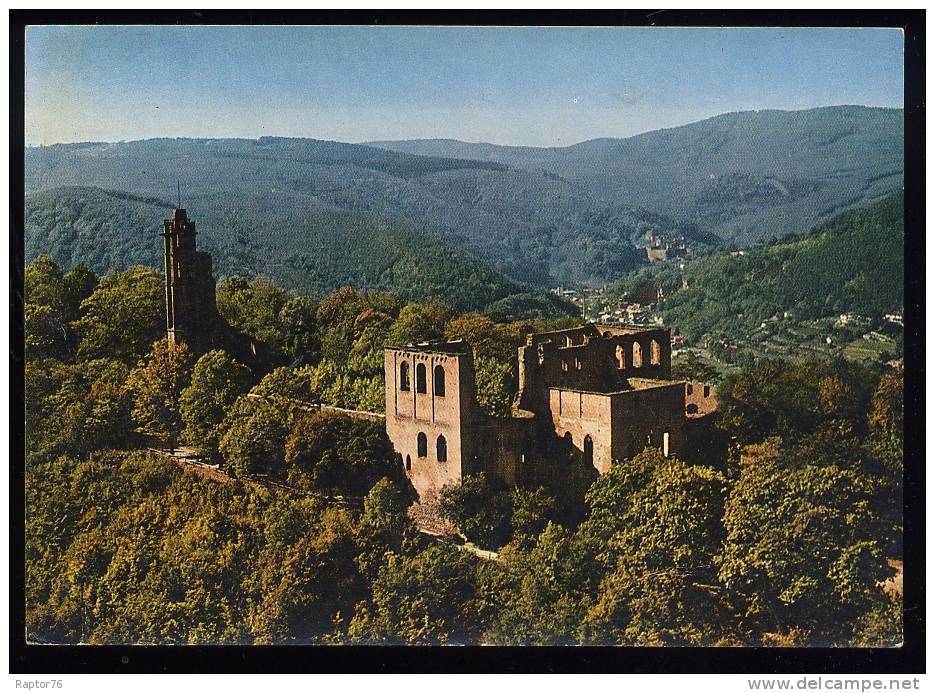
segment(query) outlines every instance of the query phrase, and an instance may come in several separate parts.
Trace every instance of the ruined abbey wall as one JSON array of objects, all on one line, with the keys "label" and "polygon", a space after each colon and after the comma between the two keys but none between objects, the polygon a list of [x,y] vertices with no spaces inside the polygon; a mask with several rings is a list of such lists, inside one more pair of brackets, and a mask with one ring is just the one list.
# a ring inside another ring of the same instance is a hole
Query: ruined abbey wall
[{"label": "ruined abbey wall", "polygon": [[[526,479],[548,477],[551,471],[540,467],[568,463],[594,474],[608,472],[614,462],[633,456],[649,445],[669,455],[680,455],[690,449],[686,425],[686,384],[669,380],[671,369],[670,332],[664,328],[623,328],[588,324],[579,328],[530,335],[519,353],[520,389],[510,418],[488,417],[477,404],[471,347],[462,340],[386,348],[385,355],[387,433],[411,482],[422,500],[433,498],[446,485],[480,472],[506,485],[522,485]],[[707,407],[712,396],[698,392]]]},{"label": "ruined abbey wall", "polygon": [[387,432],[419,497],[433,496],[445,485],[477,471],[473,465],[476,445],[473,430],[478,418],[472,354],[466,344],[462,346],[449,346],[446,353],[413,347],[393,348],[385,350],[386,414]]}]

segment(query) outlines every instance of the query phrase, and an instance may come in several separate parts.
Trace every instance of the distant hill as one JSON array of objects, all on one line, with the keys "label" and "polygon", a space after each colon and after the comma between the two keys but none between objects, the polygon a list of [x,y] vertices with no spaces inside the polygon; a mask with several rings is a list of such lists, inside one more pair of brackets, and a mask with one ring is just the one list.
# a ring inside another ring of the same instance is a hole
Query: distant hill
[{"label": "distant hill", "polygon": [[[116,144],[92,143],[26,149],[26,194],[66,187],[91,187],[174,201],[177,178],[181,183],[183,201],[208,235],[233,236],[235,228],[250,240],[266,245],[256,234],[269,232],[275,219],[278,234],[308,235],[311,242],[322,236],[310,228],[311,219],[325,228],[340,228],[339,235],[351,233],[360,219],[434,238],[451,247],[458,248],[515,281],[542,288],[559,283],[605,282],[640,265],[646,258],[632,242],[649,228],[677,229],[704,245],[715,240],[658,214],[639,209],[603,204],[581,186],[563,181],[553,175],[516,169],[495,163],[402,154],[364,146],[312,140],[265,138],[253,140],[151,140]],[[368,253],[370,249],[358,246],[353,252]]]},{"label": "distant hill", "polygon": [[[315,294],[346,282],[406,282],[393,268],[403,252],[429,291],[454,284],[471,267],[486,278],[475,281],[490,287],[495,276],[520,288],[607,283],[647,263],[636,242],[649,230],[688,238],[696,255],[729,243],[744,245],[803,231],[841,211],[896,191],[902,184],[902,112],[897,110],[838,107],[798,112],[770,111],[730,114],[682,127],[620,140],[594,140],[558,150],[474,145],[447,140],[386,144],[384,148],[307,139],[158,139],[133,142],[67,144],[25,150],[25,181],[30,213],[26,247],[35,254],[51,241],[68,263],[151,262],[158,251],[140,239],[157,228],[166,206],[176,202],[176,180],[181,182],[183,199],[222,271],[266,275]],[[52,199],[57,213],[67,213],[62,229],[48,212]],[[113,191],[90,201],[89,189]],[[81,233],[69,223],[80,218]]]},{"label": "distant hill", "polygon": [[800,232],[849,208],[856,207],[901,189],[903,178],[903,110],[838,105],[803,111],[769,110],[726,114],[680,127],[655,131],[624,139],[597,139],[562,148],[509,147],[444,140],[374,142],[370,144],[401,152],[431,156],[448,156],[548,173],[584,187],[596,199],[612,204],[651,209],[743,246]]},{"label": "distant hill", "polygon": [[680,291],[681,275],[674,267],[647,269],[624,279],[616,288],[620,292],[645,284],[661,286],[668,292],[661,309],[664,320],[694,340],[705,333],[719,333],[734,336],[748,335],[763,322],[789,314],[790,320],[801,321],[847,313],[862,315],[878,321],[884,314],[903,310],[904,268],[904,238],[903,193],[897,193],[865,207],[844,213],[801,237],[739,252],[719,252],[687,262],[683,274],[689,288]]},{"label": "distant hill", "polygon": [[[216,276],[261,275],[272,277],[281,285],[319,296],[345,284],[364,289],[394,290],[408,299],[440,300],[460,310],[482,310],[491,303],[500,311],[504,299],[526,297],[528,291],[460,250],[443,245],[440,241],[367,218],[339,212],[298,194],[284,192],[242,193],[235,206],[221,193],[191,196],[185,203],[196,223],[200,247],[212,253]],[[46,252],[66,269],[83,262],[99,273],[136,264],[162,268],[161,224],[175,204],[160,198],[139,196],[89,187],[67,187],[30,194],[26,201],[26,261]],[[566,304],[543,296],[534,314],[564,314],[570,310]]]}]

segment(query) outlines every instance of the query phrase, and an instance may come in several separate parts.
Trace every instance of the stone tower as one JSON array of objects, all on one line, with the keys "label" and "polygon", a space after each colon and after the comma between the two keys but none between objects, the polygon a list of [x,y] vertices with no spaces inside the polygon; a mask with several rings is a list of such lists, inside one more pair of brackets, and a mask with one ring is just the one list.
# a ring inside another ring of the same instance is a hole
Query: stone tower
[{"label": "stone tower", "polygon": [[475,461],[475,434],[480,418],[477,408],[472,351],[464,340],[455,340],[385,348],[386,429],[408,476],[421,499],[432,498],[446,484],[459,481],[464,475],[477,473]]},{"label": "stone tower", "polygon": [[164,222],[164,247],[166,318],[167,336],[170,342],[185,342],[198,351],[209,346],[215,335],[220,321],[216,301],[212,262],[209,254],[197,251],[195,223],[188,218],[186,210],[179,207],[173,210],[171,217]]}]

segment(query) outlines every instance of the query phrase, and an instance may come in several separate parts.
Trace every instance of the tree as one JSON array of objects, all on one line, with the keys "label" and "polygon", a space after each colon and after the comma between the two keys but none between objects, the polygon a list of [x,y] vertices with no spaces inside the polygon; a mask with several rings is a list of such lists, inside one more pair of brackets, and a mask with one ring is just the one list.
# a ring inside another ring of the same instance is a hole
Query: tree
[{"label": "tree", "polygon": [[280,367],[265,375],[253,389],[253,393],[261,397],[272,399],[281,398],[315,404],[318,400],[313,389],[313,378],[315,370],[307,365],[299,368]]},{"label": "tree", "polygon": [[465,338],[472,347],[476,359],[492,359],[496,361],[509,363],[516,359],[516,352],[521,340],[509,330],[509,326],[494,322],[490,317],[471,313],[454,317],[449,320],[445,327],[445,336],[450,339],[459,338]]},{"label": "tree", "polygon": [[719,561],[719,578],[740,600],[743,627],[751,633],[786,633],[799,628],[810,645],[838,645],[850,642],[856,622],[886,598],[878,585],[890,572],[883,557],[887,526],[879,514],[881,485],[876,477],[883,472],[846,427],[837,425],[793,444],[784,444],[778,437],[745,449],[740,476],[733,485],[725,507],[724,521],[727,532],[723,554]]},{"label": "tree", "polygon": [[450,308],[439,304],[409,304],[402,309],[389,331],[388,338],[388,343],[392,345],[402,345],[440,339],[444,336],[445,326],[451,315]]},{"label": "tree", "polygon": [[50,359],[37,362],[28,361],[26,365],[27,405],[27,447],[31,458],[47,458],[54,455],[67,454],[83,457],[96,450],[123,447],[129,443],[133,427],[130,415],[132,398],[126,384],[129,369],[122,363],[112,360],[95,360],[75,365]]},{"label": "tree", "polygon": [[315,489],[328,494],[363,496],[383,477],[400,479],[401,469],[395,460],[383,426],[377,422],[359,420],[331,411],[323,410],[319,412],[299,416],[292,427],[285,444],[285,459],[290,468],[290,477],[302,484],[303,476]]},{"label": "tree", "polygon": [[262,399],[251,398],[247,395],[240,395],[222,425],[225,431],[220,441],[219,450],[224,460],[236,474],[242,476],[264,472],[275,471],[281,467],[284,456],[284,446],[289,424],[289,414],[281,407],[270,403]]},{"label": "tree", "polygon": [[570,645],[578,642],[578,630],[597,589],[600,571],[595,559],[600,548],[591,536],[570,532],[562,526],[549,522],[530,550],[522,550],[506,547],[500,553],[501,565],[479,573],[483,581],[477,589],[484,597],[480,608],[489,618],[483,638],[485,642],[502,645]]},{"label": "tree", "polygon": [[672,377],[673,379],[707,383],[716,383],[720,381],[721,376],[718,370],[711,365],[702,361],[698,355],[694,352],[689,352],[685,357],[672,364]]},{"label": "tree", "polygon": [[248,368],[220,349],[205,353],[195,364],[189,386],[182,391],[180,404],[186,442],[196,446],[203,452],[213,457],[219,454],[218,448],[223,431],[221,426],[227,413],[240,395],[245,394],[253,382],[253,375]]},{"label": "tree", "polygon": [[456,526],[471,540],[486,548],[496,548],[508,542],[510,538],[512,504],[509,492],[505,489],[498,488],[488,482],[484,472],[476,475],[465,476],[459,483],[452,483],[442,487],[438,497],[438,513]]},{"label": "tree", "polygon": [[609,472],[596,480],[586,495],[592,511],[580,531],[593,537],[604,549],[598,557],[607,570],[582,626],[582,641],[621,645],[713,645],[728,635],[730,621],[717,577],[716,561],[724,535],[722,519],[726,480],[711,468],[689,465],[675,458],[666,458],[657,449],[647,449],[625,463],[613,466]]},{"label": "tree", "polygon": [[363,509],[356,531],[356,538],[358,549],[357,564],[362,573],[372,581],[386,563],[388,555],[402,553],[417,541],[417,533],[407,515],[407,508],[414,495],[404,493],[398,484],[385,477],[376,483],[364,498]]},{"label": "tree", "polygon": [[533,490],[518,487],[512,490],[512,512],[511,523],[513,535],[512,543],[527,550],[550,522],[556,522],[558,518],[558,511],[556,500],[547,494],[544,488],[540,487]]},{"label": "tree", "polygon": [[79,264],[63,276],[63,301],[66,318],[71,321],[78,319],[81,303],[93,293],[99,282],[98,276],[84,264]]},{"label": "tree", "polygon": [[164,339],[155,343],[147,358],[129,374],[127,385],[133,393],[133,406],[132,415],[141,433],[155,437],[172,451],[176,448],[179,435],[184,425],[181,413],[181,393],[190,380],[192,356],[185,343],[174,343]]},{"label": "tree", "polygon": [[116,273],[103,278],[91,295],[81,303],[82,316],[76,324],[80,340],[77,356],[83,360],[98,358],[114,358],[134,367],[148,353],[153,342],[165,334],[164,299],[164,282],[162,276],[151,270],[143,267],[133,267],[124,272]]},{"label": "tree", "polygon": [[489,358],[479,357],[475,363],[475,375],[478,405],[490,416],[506,417],[510,415],[512,404],[517,388],[516,378],[512,364],[508,362],[499,362]]},{"label": "tree", "polygon": [[888,373],[881,378],[873,395],[868,416],[868,425],[871,431],[880,438],[894,438],[902,439],[903,431],[903,406],[904,386],[902,374]]},{"label": "tree", "polygon": [[29,359],[35,359],[53,356],[64,356],[67,336],[66,327],[61,318],[61,314],[50,306],[31,303],[26,303],[24,313],[25,356]]},{"label": "tree", "polygon": [[316,303],[310,299],[303,296],[293,296],[286,301],[280,311],[278,318],[282,330],[283,348],[286,354],[293,359],[312,361],[318,358],[320,351],[320,345],[315,317],[317,309]]},{"label": "tree", "polygon": [[63,273],[59,267],[49,255],[39,255],[26,268],[24,276],[25,303],[40,306],[47,306],[61,314],[65,311],[65,286]]},{"label": "tree", "polygon": [[386,644],[469,644],[476,640],[480,628],[473,608],[474,584],[474,557],[448,546],[435,544],[411,557],[391,553],[372,585],[373,598],[371,604],[363,603],[359,605],[349,629],[349,635],[354,641]]}]

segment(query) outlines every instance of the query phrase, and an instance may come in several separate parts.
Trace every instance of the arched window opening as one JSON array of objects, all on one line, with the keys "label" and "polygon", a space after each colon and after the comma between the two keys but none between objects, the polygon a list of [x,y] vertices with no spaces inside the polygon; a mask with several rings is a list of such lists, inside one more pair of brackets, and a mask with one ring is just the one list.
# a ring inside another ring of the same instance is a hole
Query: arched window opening
[{"label": "arched window opening", "polygon": [[569,347],[574,345],[574,340],[572,336],[570,335],[566,335],[566,347]]},{"label": "arched window opening", "polygon": [[443,435],[439,435],[436,444],[436,456],[438,462],[447,462],[447,443],[445,438]]},{"label": "arched window opening", "polygon": [[575,369],[580,371],[582,367],[582,363],[581,359],[576,357],[574,360]]},{"label": "arched window opening", "polygon": [[707,384],[703,388],[703,396],[706,398],[710,396],[710,388]]},{"label": "arched window opening", "polygon": [[567,372],[569,369],[569,365],[567,360],[563,359],[561,361],[561,370]]},{"label": "arched window opening", "polygon": [[410,391],[410,377],[409,366],[407,362],[401,362],[399,370],[399,376],[400,390],[405,391]]},{"label": "arched window opening", "polygon": [[405,461],[405,467],[406,471],[410,471],[411,469],[411,457],[407,454]]},{"label": "arched window opening", "polygon": [[427,392],[426,385],[426,369],[424,364],[419,363],[416,368],[416,391],[423,394]]},{"label": "arched window opening", "polygon": [[638,342],[634,342],[633,349],[632,364],[634,368],[641,368],[643,364],[642,363],[642,347]]},{"label": "arched window opening", "polygon": [[573,440],[571,432],[566,432],[563,437],[563,441],[567,449],[571,449],[573,446]]},{"label": "arched window opening", "polygon": [[590,435],[586,435],[583,442],[584,458],[585,463],[589,465],[593,465],[593,441]]},{"label": "arched window opening", "polygon": [[423,458],[427,457],[427,437],[425,433],[419,432],[417,439],[417,453],[418,457]]},{"label": "arched window opening", "polygon": [[621,370],[625,370],[626,366],[626,354],[624,348],[618,344],[615,350],[615,357],[616,365],[617,369]]},{"label": "arched window opening", "polygon": [[445,397],[445,371],[442,365],[436,365],[434,369],[434,376],[433,383],[434,395],[440,397]]},{"label": "arched window opening", "polygon": [[661,345],[657,340],[653,339],[650,344],[650,361],[651,365],[661,365]]},{"label": "arched window opening", "polygon": [[691,395],[693,394],[693,385],[690,383],[686,385],[686,394]]}]

